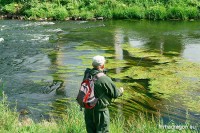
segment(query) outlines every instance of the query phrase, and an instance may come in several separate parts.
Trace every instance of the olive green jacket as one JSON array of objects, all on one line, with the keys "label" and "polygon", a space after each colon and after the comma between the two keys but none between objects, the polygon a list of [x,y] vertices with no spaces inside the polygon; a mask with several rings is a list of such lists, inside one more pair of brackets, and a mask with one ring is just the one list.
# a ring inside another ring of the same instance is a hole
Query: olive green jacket
[{"label": "olive green jacket", "polygon": [[[94,86],[94,93],[96,98],[100,98],[99,99],[95,107],[97,109],[104,109],[109,105],[110,105],[111,102],[114,97],[114,99],[122,95],[121,91],[118,89],[116,87],[113,81],[106,75],[105,75],[100,77],[95,81]],[[98,70],[94,68],[92,69],[87,69],[85,72],[84,80],[86,77],[87,79],[87,73],[90,73],[88,74],[94,77],[97,74],[103,72],[99,70]]]}]

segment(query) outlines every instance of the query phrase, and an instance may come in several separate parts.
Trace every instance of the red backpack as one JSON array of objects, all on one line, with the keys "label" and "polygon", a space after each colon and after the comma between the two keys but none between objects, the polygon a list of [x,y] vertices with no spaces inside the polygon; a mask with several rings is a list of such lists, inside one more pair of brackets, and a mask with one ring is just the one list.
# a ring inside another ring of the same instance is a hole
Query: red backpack
[{"label": "red backpack", "polygon": [[98,74],[91,78],[87,78],[82,82],[80,87],[79,92],[76,99],[79,105],[84,108],[91,109],[94,107],[95,107],[96,104],[98,100],[99,99],[95,97],[94,92],[94,84],[96,80],[100,77],[106,75],[103,73],[98,73]]}]

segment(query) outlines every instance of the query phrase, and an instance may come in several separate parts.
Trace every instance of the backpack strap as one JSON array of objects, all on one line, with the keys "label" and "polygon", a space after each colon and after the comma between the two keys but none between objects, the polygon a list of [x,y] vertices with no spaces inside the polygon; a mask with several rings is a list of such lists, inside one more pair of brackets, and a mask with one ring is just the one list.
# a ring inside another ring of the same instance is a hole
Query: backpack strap
[{"label": "backpack strap", "polygon": [[89,68],[87,68],[84,73],[84,77],[83,80],[87,79],[91,79],[92,77],[90,74],[91,69]]}]

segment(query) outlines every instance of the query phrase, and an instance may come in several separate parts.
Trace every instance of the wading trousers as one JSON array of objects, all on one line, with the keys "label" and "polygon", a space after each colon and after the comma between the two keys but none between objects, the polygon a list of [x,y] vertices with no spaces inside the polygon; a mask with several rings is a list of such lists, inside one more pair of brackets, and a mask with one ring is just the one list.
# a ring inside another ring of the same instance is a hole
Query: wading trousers
[{"label": "wading trousers", "polygon": [[108,108],[102,109],[97,109],[93,108],[95,109],[85,109],[84,113],[85,115],[85,121],[87,133],[109,133],[109,129],[110,119],[109,112]]}]

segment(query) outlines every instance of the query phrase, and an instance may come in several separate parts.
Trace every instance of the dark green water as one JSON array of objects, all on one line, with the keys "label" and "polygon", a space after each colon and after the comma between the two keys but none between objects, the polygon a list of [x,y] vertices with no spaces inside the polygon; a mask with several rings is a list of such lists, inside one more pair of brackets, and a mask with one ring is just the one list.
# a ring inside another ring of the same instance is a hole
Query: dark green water
[{"label": "dark green water", "polygon": [[[134,55],[130,55],[127,51],[123,50],[122,45],[126,44],[136,48],[147,49],[151,51],[156,51],[165,56],[175,56],[184,58],[189,61],[200,64],[200,22],[196,21],[192,22],[175,22],[177,21],[167,22],[139,21],[104,21],[90,22],[86,21],[48,22],[18,21],[14,20],[0,20],[0,73],[1,83],[11,105],[14,106],[17,102],[17,109],[19,112],[24,109],[30,110],[29,116],[37,120],[44,117],[48,117],[47,113],[51,111],[58,114],[64,112],[67,107],[68,102],[72,99],[76,97],[83,74],[84,69],[90,66],[90,62],[85,62],[84,58],[88,60],[94,55],[101,54],[107,54],[109,60],[116,59],[128,62],[126,67],[120,65],[114,69],[108,68],[108,75],[114,73],[119,73],[125,71],[129,67],[133,65],[142,65],[148,67],[155,65],[155,62],[145,62],[148,60],[134,58]],[[159,110],[154,105],[160,105],[161,115],[167,123],[172,120],[179,122],[184,122],[187,114],[187,110],[178,106],[174,103],[160,98],[158,93],[151,93],[147,90],[138,89],[133,91],[143,94],[146,98],[147,102],[141,102],[136,96],[125,100],[125,104],[117,103],[112,106],[120,113],[127,115],[134,113],[140,112],[144,109],[148,109],[148,113],[155,113]],[[131,79],[126,80],[114,79],[117,82],[137,82],[144,86],[149,86],[149,79],[143,79],[139,80]],[[193,122],[199,122],[200,112],[193,111],[189,112]],[[47,86],[52,86],[53,83],[62,83],[57,90],[48,91]],[[200,95],[200,92],[193,95],[195,97]],[[139,110],[135,105],[142,107]],[[83,47],[80,50],[79,46]]]}]

